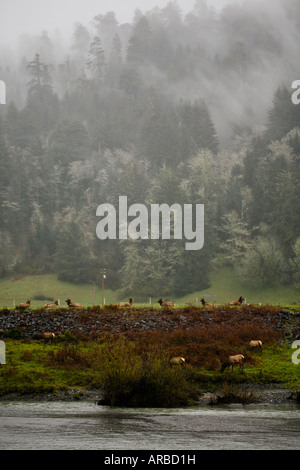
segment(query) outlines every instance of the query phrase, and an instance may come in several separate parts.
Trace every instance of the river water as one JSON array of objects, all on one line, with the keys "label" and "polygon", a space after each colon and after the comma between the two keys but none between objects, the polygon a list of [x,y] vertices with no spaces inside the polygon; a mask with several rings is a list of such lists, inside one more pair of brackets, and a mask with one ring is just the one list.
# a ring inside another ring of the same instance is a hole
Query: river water
[{"label": "river water", "polygon": [[99,406],[91,402],[1,402],[0,407],[0,450],[163,450],[300,450],[300,406],[262,406],[248,405],[244,407],[237,405],[212,407],[208,406],[197,406],[185,409],[146,409],[114,408]]}]

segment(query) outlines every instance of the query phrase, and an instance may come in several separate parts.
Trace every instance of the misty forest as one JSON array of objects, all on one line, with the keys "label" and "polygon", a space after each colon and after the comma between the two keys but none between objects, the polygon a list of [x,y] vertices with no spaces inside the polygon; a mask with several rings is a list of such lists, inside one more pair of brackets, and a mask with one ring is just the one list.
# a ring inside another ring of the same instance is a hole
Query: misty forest
[{"label": "misty forest", "polygon": [[[7,84],[7,102],[0,110],[0,275],[56,273],[59,280],[87,284],[96,280],[102,267],[107,269],[107,286],[139,299],[150,295],[180,296],[209,287],[211,269],[231,265],[241,279],[254,286],[300,285],[300,107],[292,103],[292,81],[299,79],[300,3],[296,0],[278,0],[271,2],[230,3],[218,12],[203,0],[196,0],[192,10],[184,15],[176,2],[144,12],[137,9],[131,24],[120,24],[114,11],[97,15],[87,24],[75,23],[70,41],[64,41],[59,30],[51,36],[47,31],[31,36],[20,33],[16,47],[1,46],[0,78]],[[120,195],[127,196],[129,204],[205,204],[205,244],[200,251],[185,251],[185,240],[99,240],[96,236],[96,210],[99,204],[110,203],[117,207]]]}]

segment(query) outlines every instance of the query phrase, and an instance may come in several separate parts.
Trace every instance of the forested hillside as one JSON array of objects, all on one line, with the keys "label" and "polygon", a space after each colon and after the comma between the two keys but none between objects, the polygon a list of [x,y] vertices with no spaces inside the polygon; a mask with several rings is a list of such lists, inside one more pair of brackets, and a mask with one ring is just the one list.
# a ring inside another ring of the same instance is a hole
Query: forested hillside
[{"label": "forested hillside", "polygon": [[[123,289],[126,296],[181,295],[208,287],[210,270],[221,265],[232,265],[249,284],[264,286],[300,283],[300,106],[293,105],[291,85],[297,78],[299,59],[295,49],[300,40],[300,4],[295,0],[275,0],[271,10],[262,2],[251,5],[230,4],[218,13],[201,0],[196,0],[194,9],[184,16],[176,3],[146,12],[137,10],[132,24],[120,24],[114,12],[92,18],[90,25],[76,24],[70,45],[63,43],[59,34],[51,38],[45,30],[37,37],[21,36],[16,50],[1,46],[0,78],[7,85],[7,104],[0,107],[0,269],[1,277],[16,273],[57,273],[59,279],[76,283],[93,281],[98,277],[100,268],[107,268],[107,286]],[[177,203],[205,204],[205,244],[202,250],[188,252],[181,240],[99,240],[96,236],[96,206],[107,202],[117,206],[120,195],[128,196],[128,204]]]}]

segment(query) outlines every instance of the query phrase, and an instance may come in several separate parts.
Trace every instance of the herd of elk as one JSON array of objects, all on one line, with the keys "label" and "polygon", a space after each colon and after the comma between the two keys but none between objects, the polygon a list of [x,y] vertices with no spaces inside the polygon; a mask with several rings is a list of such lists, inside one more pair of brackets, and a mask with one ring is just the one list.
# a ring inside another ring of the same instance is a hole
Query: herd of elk
[{"label": "herd of elk", "polygon": [[[226,369],[232,367],[232,371],[235,365],[239,366],[242,371],[243,367],[245,358],[242,354],[238,354],[233,356],[229,356],[226,361],[222,364],[221,368],[221,372],[222,372]],[[251,340],[248,345],[252,348],[258,348],[261,354],[262,352],[262,341],[260,340]]]},{"label": "herd of elk", "polygon": [[[160,298],[158,301],[161,307],[174,307],[176,303],[169,301],[164,301]],[[72,302],[69,298],[65,301],[70,308],[83,308],[83,304]],[[16,309],[25,309],[30,307],[31,302],[29,299],[26,303],[22,303],[16,306]],[[121,302],[116,305],[119,307],[132,307],[132,298],[130,298],[128,302]],[[245,299],[241,295],[238,300],[234,301],[228,303],[228,305],[241,305]],[[58,305],[58,301],[54,301],[56,302],[51,302],[44,305],[44,308],[56,308]],[[201,302],[203,306],[214,306],[214,303],[208,302],[202,297]]]},{"label": "herd of elk", "polygon": [[[238,300],[232,301],[227,304],[232,306],[237,305],[241,305],[245,299],[241,296],[240,296]],[[200,300],[203,306],[214,306],[214,303],[208,302],[204,299],[204,298],[200,299]]]},{"label": "herd of elk", "polygon": [[[239,366],[240,370],[243,370],[245,356],[241,354],[237,354],[228,357],[221,367],[221,372],[231,367],[232,371],[233,371],[234,366]],[[55,334],[50,332],[45,332],[38,336],[46,342],[52,343],[55,338]],[[256,348],[262,353],[262,340],[250,340],[249,345],[252,349]],[[184,365],[186,361],[184,357],[174,357],[169,360],[171,366],[172,365],[179,364]],[[175,307],[175,302],[164,301],[160,298],[157,302],[163,307]],[[69,299],[67,299],[66,302],[70,308],[83,308],[82,304],[73,302]],[[132,307],[132,298],[130,298],[128,302],[123,302],[117,303],[118,307]],[[31,300],[29,300],[25,303],[21,303],[15,308],[20,309],[25,309],[30,307]],[[236,301],[232,301],[227,305],[241,305],[244,300],[242,296]],[[45,308],[54,308],[58,306],[58,300],[53,303],[49,303],[45,304]],[[214,306],[214,303],[206,302],[203,297],[201,300],[203,306]],[[0,330],[0,337],[4,336],[4,330]]]}]

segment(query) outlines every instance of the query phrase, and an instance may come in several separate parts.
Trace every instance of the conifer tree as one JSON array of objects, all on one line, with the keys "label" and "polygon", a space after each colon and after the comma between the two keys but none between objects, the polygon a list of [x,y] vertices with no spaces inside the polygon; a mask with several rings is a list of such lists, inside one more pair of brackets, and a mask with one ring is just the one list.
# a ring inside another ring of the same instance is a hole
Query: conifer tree
[{"label": "conifer tree", "polygon": [[100,38],[96,36],[91,43],[89,49],[87,63],[87,68],[92,72],[92,77],[98,84],[102,82],[104,75],[105,60],[104,51],[102,47]]}]

